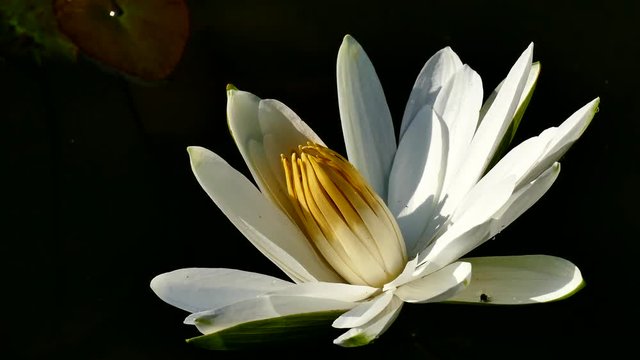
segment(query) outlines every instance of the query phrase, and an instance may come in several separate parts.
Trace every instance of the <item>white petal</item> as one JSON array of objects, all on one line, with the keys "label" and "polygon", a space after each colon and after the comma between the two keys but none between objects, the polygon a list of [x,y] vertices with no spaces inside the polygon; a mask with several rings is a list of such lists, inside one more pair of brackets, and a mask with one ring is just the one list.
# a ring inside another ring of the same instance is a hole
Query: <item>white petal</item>
[{"label": "white petal", "polygon": [[331,299],[350,302],[360,301],[368,298],[376,293],[380,289],[368,286],[346,284],[338,283],[315,282],[311,283],[304,283],[289,287],[277,289],[268,295],[278,295],[301,296]]},{"label": "white petal", "polygon": [[390,176],[388,203],[390,210],[397,220],[410,256],[413,254],[412,250],[430,218],[435,212],[435,202],[439,195],[446,168],[445,158],[448,146],[448,136],[446,126],[434,111],[426,105],[416,116],[409,126],[407,133],[402,139],[397,150]]},{"label": "white petal", "polygon": [[249,180],[214,153],[201,147],[188,147],[192,169],[199,183],[220,209],[229,219],[259,250],[279,267],[296,282],[317,281],[325,281],[340,282],[338,275],[318,256],[301,231],[277,206],[262,195]]},{"label": "white petal", "polygon": [[251,93],[234,89],[227,89],[227,112],[229,127],[232,135],[243,156],[246,152],[245,148],[247,140],[251,139],[258,140],[262,138],[261,131],[258,120],[258,109],[261,99]]},{"label": "white petal", "polygon": [[425,106],[433,107],[436,98],[442,86],[447,83],[452,76],[461,69],[463,65],[458,56],[450,47],[445,47],[432,56],[426,63],[420,72],[414,84],[404,112],[400,130],[400,138],[401,140],[410,124],[418,112]]},{"label": "white petal", "polygon": [[272,318],[295,314],[299,314],[324,311],[345,311],[351,309],[356,303],[335,300],[302,296],[261,296],[231,304],[222,308],[191,314],[184,320],[185,324],[194,325],[204,334],[209,334],[240,324],[252,321]]},{"label": "white petal", "polygon": [[[417,279],[420,279],[431,273],[438,270],[429,264],[424,262],[425,261],[420,262],[421,259],[419,255],[407,262],[407,265],[401,274],[397,276],[394,280],[386,284],[385,285],[382,290],[385,291],[397,288],[403,285],[411,282]],[[442,264],[446,266],[450,264]]]},{"label": "white petal", "polygon": [[280,160],[280,154],[287,154],[299,145],[303,145],[310,141],[323,145],[322,140],[290,109],[283,104],[275,100],[263,100],[248,92],[232,89],[227,91],[228,97],[227,112],[230,131],[253,177],[263,194],[272,200],[287,212],[293,211],[287,196],[284,174]]},{"label": "white petal", "polygon": [[305,145],[307,140],[325,146],[321,138],[292,110],[280,101],[271,99],[263,99],[259,105],[259,120],[262,133],[278,137],[276,142],[280,148],[274,150],[275,153],[279,153],[284,152],[292,146],[297,145]]},{"label": "white petal", "polygon": [[[516,113],[520,111],[525,103],[526,99],[531,95],[537,81],[541,68],[540,62],[536,62],[531,65],[530,71],[521,96],[517,106]],[[483,105],[480,112],[480,119],[482,119],[488,110],[491,106],[504,82],[504,79],[494,90],[487,99]]]},{"label": "white petal", "polygon": [[573,263],[558,257],[542,255],[529,255],[524,256],[483,257],[463,259],[472,264],[473,268],[471,283],[468,287],[454,296],[450,301],[498,304],[523,304],[545,302],[562,299],[573,294],[584,284],[580,271]]},{"label": "white petal", "polygon": [[446,174],[443,185],[445,190],[456,174],[463,160],[468,154],[468,149],[479,122],[479,112],[482,102],[483,91],[481,77],[466,64],[444,85],[438,95],[433,109],[447,125],[449,140],[449,146],[446,164]]},{"label": "white petal", "polygon": [[446,232],[418,254],[418,265],[415,271],[421,274],[429,274],[440,269],[458,259],[488,239],[490,231],[492,220],[490,219],[469,229],[463,227],[453,228]]},{"label": "white petal", "polygon": [[357,168],[381,198],[386,198],[386,193],[388,178],[396,148],[395,134],[391,117],[383,91],[374,68],[364,50],[353,38],[347,35],[344,39],[338,54],[337,65],[337,79],[339,108],[346,149],[349,161]]},{"label": "white petal", "polygon": [[[254,165],[255,161],[251,158],[250,143],[256,143],[261,144],[263,136],[258,117],[259,106],[261,99],[250,93],[233,89],[227,89],[227,113],[229,129],[234,140],[251,173],[259,188],[269,196],[267,181],[270,181],[269,177],[265,178],[258,172]],[[262,158],[261,162],[265,162]]]},{"label": "white petal", "polygon": [[469,216],[468,210],[476,209],[482,213],[473,216],[484,217],[479,221],[475,221],[475,225],[487,219],[487,216],[494,216],[498,209],[503,206],[512,195],[518,182],[533,166],[544,150],[546,143],[543,137],[535,137],[527,140],[517,146],[504,156],[467,194],[463,200],[459,203],[458,207],[452,215],[450,220],[454,224]]},{"label": "white petal", "polygon": [[508,202],[504,205],[502,209],[495,214],[491,230],[488,236],[490,238],[497,234],[509,225],[542,197],[555,181],[560,171],[560,163],[556,163],[545,171],[535,180],[523,186],[511,196]]},{"label": "white petal", "polygon": [[398,287],[395,293],[401,300],[411,303],[422,303],[443,301],[449,298],[467,286],[471,277],[472,267],[468,262],[455,262],[439,270]]},{"label": "white petal", "polygon": [[262,274],[231,269],[217,268],[185,268],[158,275],[153,278],[150,285],[153,291],[164,301],[171,305],[190,312],[197,312],[222,307],[232,303],[251,298],[268,292],[293,287],[293,283]]},{"label": "white petal", "polygon": [[276,155],[294,145],[305,144],[308,140],[323,145],[325,145],[316,133],[290,109],[279,101],[269,99],[263,100],[248,92],[233,89],[227,91],[228,100],[227,107],[227,113],[230,131],[242,155],[247,161],[247,143],[251,140],[261,142],[265,134],[269,134],[279,137],[278,143],[283,142],[282,149],[275,149]]},{"label": "white petal", "polygon": [[419,244],[423,246],[419,252],[419,265],[429,263],[429,272],[433,271],[456,260],[487,240],[490,226],[493,220],[493,216],[507,203],[515,188],[516,176],[509,176],[502,179],[490,179],[479,183],[470,191],[456,211],[454,221],[441,230],[441,235],[431,242],[427,232],[423,236]]},{"label": "white petal", "polygon": [[[504,184],[496,183],[493,190],[487,189],[477,192],[478,197],[474,197],[475,189],[483,187],[484,183],[480,183],[471,192],[468,207],[451,227],[418,255],[418,261],[417,272],[430,273],[450,262],[456,260],[495,235],[507,226],[531,206],[546,192],[556,179],[560,169],[558,163],[546,171],[539,178],[516,191],[510,194],[513,190],[515,177],[512,175],[504,180]],[[509,194],[506,201],[503,196]],[[491,191],[495,191],[494,195],[490,195]],[[500,209],[495,208],[501,203]],[[465,206],[459,209],[465,210]],[[486,209],[483,204],[487,205]]]},{"label": "white petal", "polygon": [[512,68],[506,78],[491,106],[482,120],[474,136],[465,159],[450,186],[443,191],[440,199],[446,200],[443,210],[443,215],[448,215],[453,211],[469,189],[475,184],[484,172],[511,122],[530,72],[533,44],[531,44],[523,53]]},{"label": "white petal", "polygon": [[544,152],[538,160],[537,163],[520,182],[526,183],[531,181],[555,162],[561,158],[575,141],[580,137],[590,123],[598,109],[599,101],[598,97],[584,106],[573,114],[558,127],[545,130],[541,136],[547,132],[551,134],[549,142]]},{"label": "white petal", "polygon": [[336,328],[351,328],[365,325],[382,312],[389,304],[392,300],[394,296],[393,291],[388,291],[379,295],[372,300],[361,303],[339,317],[333,322],[332,326]]},{"label": "white petal", "polygon": [[[492,179],[477,184],[464,199],[455,214],[455,221],[446,228],[439,237],[435,239],[423,253],[430,253],[430,261],[440,264],[447,264],[457,259],[481,244],[486,238],[469,237],[464,235],[470,230],[479,225],[483,224],[487,225],[492,221],[492,217],[500,210],[513,194],[516,179],[514,175],[501,179]],[[423,244],[428,244],[428,238],[423,238]],[[440,251],[444,254],[439,255]]]},{"label": "white petal", "polygon": [[[324,145],[320,138],[290,109],[282,103],[276,100],[267,99],[260,102],[259,109],[259,120],[263,138],[262,144],[268,165],[273,175],[277,180],[282,190],[286,189],[286,182],[280,156],[280,154],[289,154],[300,145],[304,145],[309,141],[322,145]],[[283,191],[284,197],[288,199],[286,196],[286,191]]]},{"label": "white petal", "polygon": [[[528,139],[518,145],[512,149],[486,174],[479,181],[466,196],[468,198],[471,193],[483,190],[508,177],[513,177],[515,180],[515,184],[518,184],[523,177],[529,172],[543,152],[548,142],[544,137],[537,136]],[[458,205],[463,207],[464,200]],[[456,219],[455,212],[453,219]]]},{"label": "white petal", "polygon": [[382,289],[384,291],[386,291],[394,289],[401,285],[411,281],[421,276],[418,269],[418,256],[416,256],[408,261],[405,267],[401,273],[394,279],[390,282],[384,285]]},{"label": "white petal", "polygon": [[332,341],[336,344],[345,347],[353,347],[365,345],[374,340],[384,333],[394,321],[397,317],[402,307],[403,303],[400,299],[394,296],[388,306],[377,316],[368,323],[360,327],[354,328],[351,329]]}]

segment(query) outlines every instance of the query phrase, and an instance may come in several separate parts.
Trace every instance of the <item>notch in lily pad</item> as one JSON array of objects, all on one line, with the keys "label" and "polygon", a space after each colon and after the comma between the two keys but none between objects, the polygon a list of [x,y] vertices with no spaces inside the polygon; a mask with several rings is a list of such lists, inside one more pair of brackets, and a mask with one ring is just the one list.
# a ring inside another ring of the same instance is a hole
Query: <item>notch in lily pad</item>
[{"label": "notch in lily pad", "polygon": [[83,53],[96,60],[128,75],[148,81],[159,80],[168,76],[180,61],[189,36],[189,15],[185,0],[54,0],[53,9],[60,31],[72,41]]}]

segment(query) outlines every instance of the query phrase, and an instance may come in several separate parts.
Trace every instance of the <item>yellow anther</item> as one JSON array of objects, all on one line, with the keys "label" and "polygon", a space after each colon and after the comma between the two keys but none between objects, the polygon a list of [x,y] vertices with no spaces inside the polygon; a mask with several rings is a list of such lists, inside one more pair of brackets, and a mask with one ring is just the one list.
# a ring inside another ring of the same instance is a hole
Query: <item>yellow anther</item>
[{"label": "yellow anther", "polygon": [[406,261],[406,252],[403,239],[394,218],[384,203],[370,187],[355,168],[343,157],[328,148],[310,142],[300,146],[288,156],[281,155],[281,160],[285,175],[287,190],[295,214],[290,214],[319,252],[334,269],[346,280],[351,283],[380,287],[397,276],[402,271]]}]

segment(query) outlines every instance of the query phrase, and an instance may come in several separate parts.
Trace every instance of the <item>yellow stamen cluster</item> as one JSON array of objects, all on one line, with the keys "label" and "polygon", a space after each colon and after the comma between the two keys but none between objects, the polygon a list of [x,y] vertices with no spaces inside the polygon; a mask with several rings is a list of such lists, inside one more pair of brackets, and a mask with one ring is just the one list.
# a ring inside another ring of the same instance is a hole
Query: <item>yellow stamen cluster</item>
[{"label": "yellow stamen cluster", "polygon": [[319,252],[334,269],[349,283],[380,287],[397,276],[403,269],[406,262],[406,252],[402,236],[394,218],[384,203],[357,171],[346,159],[328,148],[312,143],[301,145],[288,156],[281,155],[288,192],[295,214],[290,214]]}]

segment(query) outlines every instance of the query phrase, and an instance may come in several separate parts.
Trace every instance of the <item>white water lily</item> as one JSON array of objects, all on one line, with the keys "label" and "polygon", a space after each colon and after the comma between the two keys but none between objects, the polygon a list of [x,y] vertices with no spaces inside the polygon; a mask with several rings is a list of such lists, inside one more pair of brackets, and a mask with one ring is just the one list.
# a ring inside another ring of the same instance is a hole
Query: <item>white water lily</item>
[{"label": "white water lily", "polygon": [[[286,281],[271,276],[232,269],[186,268],[159,275],[150,282],[153,290],[163,301],[190,312],[184,323],[195,325],[204,335],[194,341],[208,348],[229,348],[234,341],[251,342],[269,329],[276,332],[326,315],[334,320],[333,327],[347,330],[333,341],[340,346],[362,346],[379,337],[392,323],[405,303],[454,302],[489,304],[521,304],[553,301],[569,296],[583,285],[580,270],[566,259],[545,255],[461,258],[503,229],[530,207],[550,188],[560,171],[558,160],[586,128],[597,110],[599,98],[588,103],[561,124],[519,144],[503,155],[530,99],[540,69],[539,64],[532,64],[532,44],[524,51],[501,84],[484,102],[481,78],[448,47],[437,52],[423,67],[411,92],[400,127],[398,144],[383,91],[371,62],[357,41],[346,35],[338,53],[337,74],[339,105],[348,161],[330,149],[292,110],[276,100],[263,100],[250,93],[228,88],[228,126],[257,186],[213,152],[200,147],[189,147],[192,170],[202,187],[240,232],[292,280]],[[261,323],[254,332],[242,330]]]}]

